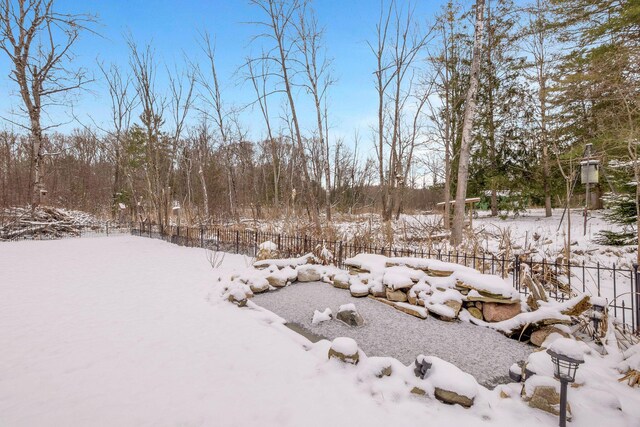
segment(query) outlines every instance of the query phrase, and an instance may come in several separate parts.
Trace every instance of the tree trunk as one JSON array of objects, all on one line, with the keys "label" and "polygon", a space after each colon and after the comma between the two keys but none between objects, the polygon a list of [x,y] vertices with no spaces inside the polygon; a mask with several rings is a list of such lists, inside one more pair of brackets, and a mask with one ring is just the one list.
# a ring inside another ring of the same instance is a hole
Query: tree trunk
[{"label": "tree trunk", "polygon": [[477,0],[476,5],[476,13],[474,42],[472,62],[470,73],[470,84],[466,95],[465,110],[463,121],[462,138],[460,151],[456,195],[456,202],[454,208],[454,215],[453,226],[451,236],[451,241],[453,245],[460,245],[462,242],[462,234],[465,212],[465,204],[469,166],[471,142],[472,137],[471,133],[472,129],[476,106],[476,96],[478,85],[478,77],[480,65],[481,47],[484,25],[484,8],[485,0]]}]

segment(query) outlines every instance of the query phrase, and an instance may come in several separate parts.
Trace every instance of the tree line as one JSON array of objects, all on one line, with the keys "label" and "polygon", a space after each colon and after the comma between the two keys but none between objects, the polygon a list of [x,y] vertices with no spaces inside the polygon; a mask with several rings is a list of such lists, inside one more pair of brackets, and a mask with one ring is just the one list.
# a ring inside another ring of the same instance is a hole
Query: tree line
[{"label": "tree line", "polygon": [[[252,105],[235,105],[224,91],[226,80],[218,74],[215,38],[204,32],[196,36],[203,62],[185,56],[183,63],[169,66],[158,61],[154,46],[126,39],[130,57],[126,68],[99,62],[94,70],[108,88],[111,115],[109,126],[85,125],[66,135],[43,126],[42,115],[52,105],[71,105],[70,95],[90,82],[88,71],[73,67],[73,50],[80,35],[90,36],[96,21],[92,15],[58,14],[54,0],[4,0],[0,6],[0,49],[12,64],[8,74],[22,103],[22,120],[5,118],[5,130],[0,133],[0,196],[2,205],[56,203],[86,209],[168,224],[178,204],[191,223],[269,215],[304,217],[319,231],[338,212],[375,209],[386,222],[410,209],[426,209],[442,199],[454,243],[461,240],[465,197],[482,194],[494,216],[514,197],[545,208],[546,214],[570,200],[586,143],[607,171],[607,180],[596,191],[634,192],[637,206],[640,192],[626,183],[640,180],[640,167],[637,156],[640,84],[640,15],[637,0],[534,0],[516,3],[512,0],[449,1],[433,16],[420,16],[412,4],[399,0],[382,0],[368,45],[374,67],[367,77],[376,96],[376,124],[369,129],[355,129],[351,141],[332,135],[333,115],[329,96],[336,82],[322,24],[310,0],[250,0],[258,17],[247,60],[238,66],[244,83],[254,94]],[[261,137],[250,137],[244,112],[250,107],[259,112]]]}]

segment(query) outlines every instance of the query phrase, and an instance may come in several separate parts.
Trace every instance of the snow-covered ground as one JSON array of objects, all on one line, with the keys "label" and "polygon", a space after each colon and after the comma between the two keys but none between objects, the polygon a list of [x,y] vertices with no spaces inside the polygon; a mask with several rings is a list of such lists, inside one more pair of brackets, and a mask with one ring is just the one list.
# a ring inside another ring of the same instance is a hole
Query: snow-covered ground
[{"label": "snow-covered ground", "polygon": [[[176,246],[160,241],[133,236],[36,242],[19,242],[0,244],[0,426],[254,426],[385,426],[392,425],[555,426],[558,418],[531,408],[516,398],[501,398],[495,393],[482,388],[472,409],[445,405],[426,397],[405,398],[393,393],[392,378],[378,380],[375,387],[358,377],[356,367],[327,360],[326,345],[315,345],[286,328],[277,316],[259,307],[240,309],[220,299],[214,273],[203,250]],[[638,426],[640,400],[626,394],[622,402],[624,412],[614,417],[580,404],[574,409],[576,426]],[[227,255],[222,269],[242,269],[247,265],[241,256]]]}]

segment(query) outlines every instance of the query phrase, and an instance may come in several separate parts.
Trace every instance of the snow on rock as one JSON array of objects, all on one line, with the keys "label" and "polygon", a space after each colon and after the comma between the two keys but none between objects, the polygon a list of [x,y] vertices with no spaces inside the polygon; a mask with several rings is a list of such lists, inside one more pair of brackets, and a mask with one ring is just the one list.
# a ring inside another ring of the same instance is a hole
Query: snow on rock
[{"label": "snow on rock", "polygon": [[584,354],[590,354],[591,350],[586,343],[569,338],[563,337],[552,342],[548,348],[549,350],[561,355],[574,359],[581,362],[584,362]]},{"label": "snow on rock", "polygon": [[454,365],[446,361],[434,356],[419,355],[416,360],[421,363],[430,363],[431,367],[427,372],[425,379],[434,389],[434,393],[436,398],[447,403],[456,403],[469,408],[473,403],[476,396],[478,395],[480,388],[477,382],[473,376],[464,372]]},{"label": "snow on rock", "polygon": [[571,317],[566,315],[561,314],[559,310],[553,306],[545,306],[531,312],[524,312],[517,315],[510,319],[499,322],[492,323],[473,318],[468,319],[473,323],[491,328],[509,335],[517,332],[528,325],[538,325],[543,323],[550,324],[571,324]]},{"label": "snow on rock", "polygon": [[255,262],[253,266],[260,269],[269,267],[274,266],[278,268],[291,267],[295,268],[296,267],[307,264],[315,260],[313,253],[309,253],[297,258],[268,259]]},{"label": "snow on rock", "polygon": [[445,277],[427,277],[426,282],[432,287],[438,289],[443,290],[455,287],[456,283],[455,275]]},{"label": "snow on rock", "polygon": [[338,337],[332,341],[331,346],[328,352],[328,359],[336,358],[346,363],[357,364],[360,358],[358,348],[356,341],[351,338],[345,337]]},{"label": "snow on rock", "polygon": [[265,241],[259,245],[259,249],[261,250],[272,251],[277,251],[278,249],[278,247],[276,243],[269,241]]},{"label": "snow on rock", "polygon": [[461,303],[463,300],[462,295],[458,292],[452,289],[448,289],[444,291],[438,291],[434,292],[429,296],[427,297],[426,301],[430,304],[443,304],[449,301],[456,301]]},{"label": "snow on rock", "polygon": [[619,363],[617,367],[620,372],[626,372],[630,370],[640,371],[640,343],[639,343],[632,346],[625,351],[624,357],[623,361]]},{"label": "snow on rock", "polygon": [[346,259],[344,262],[345,265],[353,269],[356,269],[361,271],[368,272],[375,274],[379,274],[383,272],[386,266],[387,258],[386,256],[374,254],[361,253],[351,258]]},{"label": "snow on rock", "polygon": [[367,284],[361,283],[355,283],[350,285],[350,292],[352,296],[357,297],[364,297],[368,295],[369,295],[369,287]]},{"label": "snow on rock", "polygon": [[549,387],[554,389],[558,394],[560,391],[560,382],[551,376],[541,375],[533,375],[526,380],[524,384],[524,391],[527,396],[532,396],[536,388],[541,387]]},{"label": "snow on rock", "polygon": [[278,270],[277,268],[273,271],[269,273],[266,277],[271,286],[278,287],[283,287],[297,279],[298,273],[292,268],[288,266]]},{"label": "snow on rock", "polygon": [[539,351],[530,354],[526,361],[525,365],[525,369],[530,375],[534,374],[536,375],[553,377],[555,369],[551,358],[546,351]]},{"label": "snow on rock", "polygon": [[344,289],[349,289],[350,283],[350,277],[347,273],[341,272],[339,273],[334,275],[332,283],[333,286],[337,288]]},{"label": "snow on rock", "polygon": [[478,291],[505,298],[520,300],[520,293],[510,284],[499,276],[479,273],[472,273],[459,271],[454,275],[458,281],[458,286],[474,289]]},{"label": "snow on rock", "polygon": [[320,281],[322,277],[321,273],[317,267],[313,265],[303,265],[296,268],[297,274],[297,280],[300,282],[311,282]]},{"label": "snow on rock", "polygon": [[333,318],[333,314],[331,309],[327,307],[324,311],[320,312],[319,310],[315,310],[313,316],[312,320],[312,324],[317,324],[321,322],[330,320]]},{"label": "snow on rock", "polygon": [[396,373],[405,372],[407,368],[396,359],[391,357],[368,357],[359,362],[358,368],[358,380],[363,381],[369,380],[372,378],[379,378],[388,377]]},{"label": "snow on rock", "polygon": [[396,267],[389,267],[384,270],[383,283],[385,285],[393,290],[404,289],[412,287],[414,283],[414,276],[417,282],[420,278],[416,271],[404,266],[398,266]]},{"label": "snow on rock", "polygon": [[439,273],[447,276],[454,272],[479,273],[475,269],[458,264],[446,262],[438,260],[425,258],[405,257],[389,257],[387,261],[387,266],[405,266],[425,271],[428,273]]}]

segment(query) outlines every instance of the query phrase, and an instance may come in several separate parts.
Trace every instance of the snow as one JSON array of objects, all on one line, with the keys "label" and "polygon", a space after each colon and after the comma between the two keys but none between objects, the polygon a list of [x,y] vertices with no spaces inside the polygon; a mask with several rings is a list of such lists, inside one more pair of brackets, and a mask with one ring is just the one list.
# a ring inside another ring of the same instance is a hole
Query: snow
[{"label": "snow", "polygon": [[345,337],[338,337],[332,341],[331,349],[344,355],[352,355],[358,353],[358,346],[355,340],[351,338]]},{"label": "snow", "polygon": [[[446,322],[430,317],[423,320],[399,311],[380,302],[367,298],[352,298],[348,290],[338,289],[324,283],[303,283],[290,286],[272,292],[256,295],[252,300],[257,304],[317,335],[330,339],[343,336],[354,338],[362,350],[369,356],[394,357],[404,364],[412,364],[418,354],[428,354],[448,361],[474,376],[482,384],[493,385],[498,377],[503,378],[508,375],[508,367],[513,363],[525,359],[535,348],[508,338],[488,328],[481,328],[466,322]],[[364,326],[355,328],[338,321],[331,321],[313,325],[308,314],[319,307],[329,307],[336,313],[344,304],[352,304],[365,320]],[[420,309],[419,305],[411,308]]]},{"label": "snow", "polygon": [[340,305],[338,312],[349,311],[357,311],[356,308],[355,304],[351,303],[347,303],[347,304]]},{"label": "snow", "polygon": [[566,356],[580,362],[584,362],[584,353],[590,353],[589,347],[583,342],[579,342],[569,338],[556,339],[550,346],[549,349],[557,354]]},{"label": "snow", "polygon": [[273,242],[269,241],[265,241],[259,245],[259,249],[261,250],[270,251],[276,251],[278,248],[277,244]]},{"label": "snow", "polygon": [[461,265],[460,264],[445,262],[438,260],[425,258],[403,257],[391,257],[387,259],[387,263],[402,265],[416,269],[456,272],[477,273],[478,271],[472,268]]},{"label": "snow", "polygon": [[312,252],[297,258],[293,258],[273,259],[258,261],[253,264],[256,268],[262,268],[267,267],[274,266],[278,268],[283,268],[288,266],[292,267],[296,267],[307,264],[309,259],[314,259],[315,257]]},{"label": "snow", "polygon": [[457,272],[455,274],[456,279],[477,290],[514,299],[520,299],[520,294],[512,285],[500,277],[495,275],[477,273]]},{"label": "snow", "polygon": [[369,291],[369,287],[367,284],[361,283],[354,283],[350,285],[350,291],[354,293],[360,294],[361,293],[368,293]]},{"label": "snow", "polygon": [[344,262],[345,265],[359,268],[370,272],[375,274],[380,273],[384,270],[388,257],[381,255],[361,253],[354,257],[346,259]]},{"label": "snow", "polygon": [[403,267],[392,267],[385,269],[383,279],[383,284],[395,290],[400,289],[404,289],[412,287],[414,283],[411,276],[415,270],[410,269],[402,266]]},{"label": "snow", "polygon": [[332,312],[330,308],[326,308],[325,310],[321,312],[318,310],[314,310],[314,314],[312,320],[312,324],[316,324],[325,321],[331,320],[332,318]]},{"label": "snow", "polygon": [[560,393],[560,383],[555,379],[553,377],[541,375],[533,375],[525,381],[525,391],[528,396],[531,396],[537,387],[551,387],[555,389],[557,393]]},{"label": "snow", "polygon": [[425,362],[433,364],[427,373],[426,379],[435,387],[454,392],[462,396],[465,396],[471,399],[475,398],[479,391],[479,387],[474,377],[469,374],[464,372],[454,365],[446,361],[436,357],[420,355],[416,359],[421,362]]},{"label": "snow", "polygon": [[[353,300],[347,292],[322,283],[295,285],[252,298],[261,305],[275,295],[284,307],[304,313],[301,324],[311,329],[310,312],[319,307],[333,308],[354,300],[368,325],[354,329],[335,321],[321,322],[314,329],[340,331],[335,337],[355,337],[361,350],[375,342],[412,357],[410,361],[370,357],[360,350],[360,364],[348,367],[326,358],[331,342],[322,340],[314,344],[284,326],[285,319],[249,301],[244,309],[221,300],[225,284],[217,279],[246,271],[246,257],[228,254],[221,268],[213,271],[202,249],[179,247],[157,240],[131,236],[35,242],[14,242],[0,245],[0,426],[116,425],[121,426],[215,425],[220,426],[327,426],[331,425],[410,426],[426,422],[432,425],[557,426],[557,418],[528,407],[518,396],[518,385],[508,385],[492,391],[479,387],[472,409],[440,404],[431,395],[415,397],[408,390],[419,381],[412,373],[415,354],[439,357],[472,374],[479,371],[498,372],[526,356],[530,349],[491,330],[467,324],[416,319],[370,299]],[[638,426],[640,402],[637,391],[617,382],[619,374],[610,360],[588,354],[577,378],[584,386],[569,391],[575,426]],[[446,387],[465,387],[458,371]],[[392,376],[376,377],[387,364],[392,367]],[[507,389],[511,398],[501,399],[498,392]],[[300,289],[303,299],[289,297]],[[368,343],[351,333],[371,338]],[[326,303],[325,294],[335,302]]]}]

